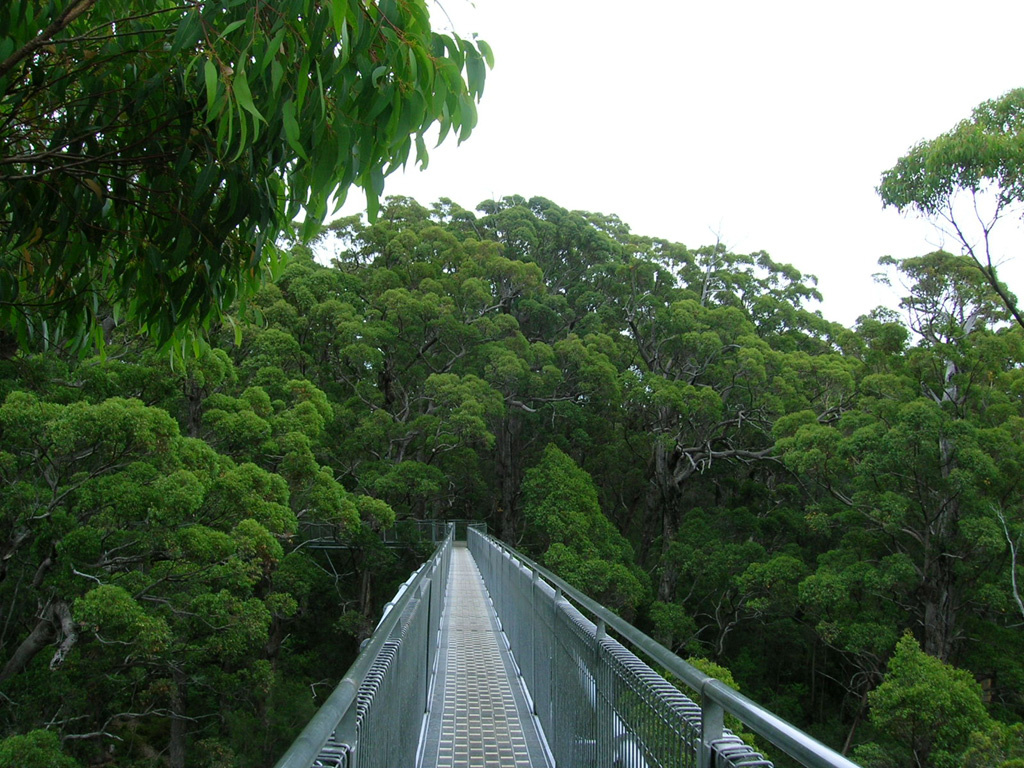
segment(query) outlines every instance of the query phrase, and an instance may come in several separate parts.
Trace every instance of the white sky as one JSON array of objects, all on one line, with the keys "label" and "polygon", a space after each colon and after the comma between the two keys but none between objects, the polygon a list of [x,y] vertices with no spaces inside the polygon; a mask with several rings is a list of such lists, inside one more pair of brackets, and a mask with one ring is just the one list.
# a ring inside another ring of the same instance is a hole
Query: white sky
[{"label": "white sky", "polygon": [[[883,209],[874,189],[884,171],[913,144],[949,130],[978,104],[1024,84],[1021,34],[1024,29],[1024,4],[1013,0],[905,0],[838,2],[707,0],[474,0],[441,0],[460,35],[476,32],[494,48],[497,67],[489,73],[477,129],[463,146],[450,141],[433,152],[426,172],[414,167],[388,178],[385,194],[404,194],[428,204],[444,195],[470,210],[485,199],[514,194],[545,197],[566,208],[618,214],[637,233],[671,239],[693,247],[715,241],[717,232],[733,252],[767,250],[773,258],[818,276],[825,317],[848,324],[880,303],[895,306],[899,294],[872,283],[879,256],[910,257],[936,249],[940,238],[928,224]],[[1003,272],[1011,287],[1024,294],[1024,257]],[[359,210],[360,195],[353,193],[345,212]],[[434,25],[447,23],[434,9]]]}]

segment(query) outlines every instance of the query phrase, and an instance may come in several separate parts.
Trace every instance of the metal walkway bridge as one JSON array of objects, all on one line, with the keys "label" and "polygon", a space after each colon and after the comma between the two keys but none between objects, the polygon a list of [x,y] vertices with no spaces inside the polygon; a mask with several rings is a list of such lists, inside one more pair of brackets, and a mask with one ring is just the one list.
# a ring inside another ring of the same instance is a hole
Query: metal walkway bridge
[{"label": "metal walkway bridge", "polygon": [[[855,764],[691,665],[526,557],[478,530],[468,530],[468,544],[454,541],[454,527],[433,555],[402,587],[347,674],[280,761],[276,768],[662,768],[703,768],[773,766],[772,762],[724,727],[724,716],[730,713],[754,733],[764,748],[810,768],[857,768]],[[660,667],[690,692],[686,695],[649,666]]]}]

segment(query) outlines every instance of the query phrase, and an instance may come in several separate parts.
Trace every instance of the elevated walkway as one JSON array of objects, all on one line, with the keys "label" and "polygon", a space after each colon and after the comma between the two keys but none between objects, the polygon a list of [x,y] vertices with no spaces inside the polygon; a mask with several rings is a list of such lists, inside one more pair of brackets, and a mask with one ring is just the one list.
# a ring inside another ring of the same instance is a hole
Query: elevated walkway
[{"label": "elevated walkway", "polygon": [[437,671],[419,764],[423,768],[551,768],[543,738],[533,718],[519,678],[476,564],[466,546],[455,545],[453,553],[441,631]]},{"label": "elevated walkway", "polygon": [[[277,768],[735,768],[771,768],[774,764],[723,727],[726,713],[735,717],[764,744],[809,768],[858,768],[855,764],[718,681],[707,676],[525,556],[477,530],[468,530],[469,547],[454,544],[454,526],[435,554],[404,583],[346,676],[278,763]],[[671,684],[649,665],[669,672],[677,684]]]}]

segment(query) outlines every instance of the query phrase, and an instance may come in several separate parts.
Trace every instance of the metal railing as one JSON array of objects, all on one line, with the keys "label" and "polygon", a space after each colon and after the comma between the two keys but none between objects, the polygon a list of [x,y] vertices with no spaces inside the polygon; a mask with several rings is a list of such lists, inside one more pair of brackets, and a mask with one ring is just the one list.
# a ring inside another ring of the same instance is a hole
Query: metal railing
[{"label": "metal railing", "polygon": [[[386,545],[404,545],[423,540],[439,543],[447,536],[451,526],[455,525],[455,540],[466,540],[466,529],[471,526],[486,531],[486,523],[464,519],[438,520],[403,519],[395,521],[394,525],[380,531],[380,540]],[[304,520],[299,522],[298,540],[302,545],[312,549],[347,549],[351,546],[341,535],[341,528],[339,524]]]},{"label": "metal railing", "polygon": [[365,768],[415,765],[423,717],[428,707],[432,672],[436,663],[440,622],[450,568],[454,526],[449,526],[446,537],[432,557],[409,578],[386,607],[377,627],[335,690],[277,764],[276,768]]},{"label": "metal railing", "polygon": [[[859,768],[852,762],[719,681],[703,673],[607,609],[517,551],[483,533],[471,530],[468,541],[532,700],[533,712],[540,721],[558,768],[610,766],[646,768],[650,766],[711,768],[721,766],[769,766],[773,765],[724,726],[724,714],[733,715],[751,731],[808,768]],[[701,700],[699,705],[655,672],[626,647],[606,633],[610,629],[654,663],[685,684]]]}]

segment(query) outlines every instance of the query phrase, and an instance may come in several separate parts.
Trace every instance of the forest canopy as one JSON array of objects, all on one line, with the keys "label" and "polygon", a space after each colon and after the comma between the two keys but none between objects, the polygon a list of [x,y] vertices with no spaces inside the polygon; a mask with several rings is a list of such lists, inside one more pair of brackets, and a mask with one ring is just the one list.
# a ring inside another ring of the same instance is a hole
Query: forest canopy
[{"label": "forest canopy", "polygon": [[[1020,597],[1024,447],[1024,335],[970,258],[939,252],[884,265],[907,286],[903,312],[869,310],[852,329],[828,322],[814,308],[815,280],[761,252],[734,253],[721,244],[696,248],[634,233],[615,216],[567,210],[546,199],[512,196],[466,210],[448,199],[426,206],[407,198],[389,198],[372,224],[353,217],[332,223],[318,248],[293,247],[276,280],[263,284],[231,323],[211,325],[211,347],[173,367],[130,320],[112,328],[103,358],[58,349],[19,352],[0,362],[0,603],[4,610],[0,650],[0,755],[32,748],[81,766],[113,754],[118,765],[269,766],[323,698],[371,627],[379,607],[430,549],[410,533],[400,549],[383,547],[379,532],[410,520],[479,519],[686,657],[727,670],[748,695],[866,765],[998,765],[1024,755],[1024,675]],[[331,555],[305,546],[307,527],[328,531],[347,548]]]}]

